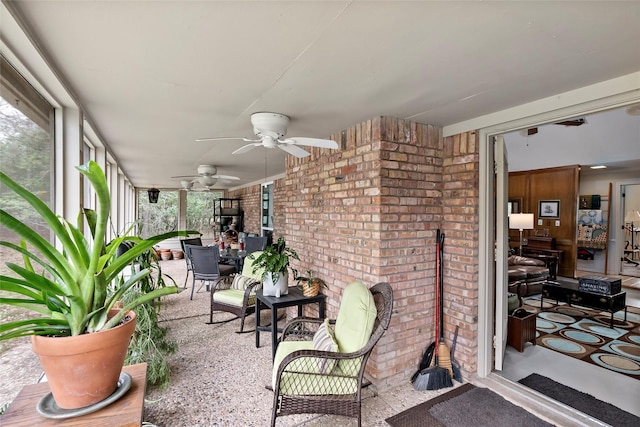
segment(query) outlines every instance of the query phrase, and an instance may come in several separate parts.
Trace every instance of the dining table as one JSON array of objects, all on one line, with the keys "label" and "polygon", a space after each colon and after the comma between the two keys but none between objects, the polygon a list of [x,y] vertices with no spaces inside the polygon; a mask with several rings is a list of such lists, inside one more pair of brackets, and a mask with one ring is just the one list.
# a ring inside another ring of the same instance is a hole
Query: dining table
[{"label": "dining table", "polygon": [[234,263],[237,273],[241,273],[245,258],[248,254],[246,251],[237,249],[226,248],[219,251],[220,259],[230,261]]}]

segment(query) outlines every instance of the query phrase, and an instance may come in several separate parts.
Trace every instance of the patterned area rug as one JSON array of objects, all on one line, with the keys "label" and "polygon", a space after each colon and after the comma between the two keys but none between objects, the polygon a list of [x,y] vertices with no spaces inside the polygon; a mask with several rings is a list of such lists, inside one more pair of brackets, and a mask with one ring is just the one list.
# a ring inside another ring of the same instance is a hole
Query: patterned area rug
[{"label": "patterned area rug", "polygon": [[540,309],[540,295],[524,299],[523,308],[532,313],[537,313],[536,325],[537,333],[536,344],[578,359],[631,377],[640,380],[640,310],[632,307],[628,308],[626,322],[624,318],[624,310],[614,314],[614,328],[609,328],[611,314],[574,305],[570,306],[564,303],[556,304],[554,300],[544,299],[544,308]]}]

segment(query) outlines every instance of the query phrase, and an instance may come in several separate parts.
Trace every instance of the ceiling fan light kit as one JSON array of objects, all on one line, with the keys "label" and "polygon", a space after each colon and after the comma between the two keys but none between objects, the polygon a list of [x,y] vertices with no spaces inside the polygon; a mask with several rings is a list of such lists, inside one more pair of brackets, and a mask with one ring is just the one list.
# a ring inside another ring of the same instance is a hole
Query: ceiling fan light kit
[{"label": "ceiling fan light kit", "polygon": [[197,139],[198,142],[210,141],[227,140],[231,139],[242,140],[250,143],[234,151],[232,154],[242,154],[247,152],[258,146],[262,146],[266,148],[279,148],[288,153],[300,158],[310,156],[309,152],[298,146],[307,146],[332,149],[338,149],[337,141],[305,137],[294,137],[283,139],[286,134],[290,118],[283,114],[268,112],[258,112],[251,115],[251,122],[253,126],[253,130],[258,139],[251,139],[243,137],[231,137],[207,138]]}]

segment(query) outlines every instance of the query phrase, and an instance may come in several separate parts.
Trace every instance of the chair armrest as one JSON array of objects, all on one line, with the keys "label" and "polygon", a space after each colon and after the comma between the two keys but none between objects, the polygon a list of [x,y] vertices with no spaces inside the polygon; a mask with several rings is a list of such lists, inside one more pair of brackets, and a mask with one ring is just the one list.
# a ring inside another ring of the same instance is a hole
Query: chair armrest
[{"label": "chair armrest", "polygon": [[324,321],[325,320],[321,319],[301,316],[303,317],[297,317],[287,322],[283,329],[280,341],[289,340],[294,340],[299,341],[308,340],[312,340],[315,333]]}]

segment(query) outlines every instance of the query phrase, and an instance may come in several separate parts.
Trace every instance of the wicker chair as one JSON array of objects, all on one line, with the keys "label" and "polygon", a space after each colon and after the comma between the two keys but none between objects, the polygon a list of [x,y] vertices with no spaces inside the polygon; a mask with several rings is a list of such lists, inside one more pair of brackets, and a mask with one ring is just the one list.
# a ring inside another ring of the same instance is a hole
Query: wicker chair
[{"label": "wicker chair", "polygon": [[[225,277],[214,286],[211,293],[210,312],[210,317],[209,324],[220,323],[225,323],[240,318],[241,322],[239,333],[250,332],[254,331],[244,331],[244,327],[245,317],[255,311],[255,291],[259,289],[262,283],[262,271],[253,272],[253,258],[246,258],[243,266],[242,273]],[[231,313],[236,315],[236,317],[218,322],[213,322],[213,311],[222,311]],[[243,278],[251,278],[254,280],[239,280]],[[261,252],[255,252],[255,257],[259,256]]]},{"label": "wicker chair", "polygon": [[[393,295],[391,287],[388,283],[379,283],[369,289],[377,311],[374,317],[367,313],[368,318],[373,320],[372,330],[368,339],[363,335],[364,346],[356,350],[348,347],[354,343],[340,342],[341,325],[352,325],[345,318],[354,318],[354,312],[358,312],[360,307],[370,303],[363,299],[355,301],[347,295],[354,284],[365,286],[357,282],[345,288],[337,320],[328,322],[336,326],[335,337],[338,347],[338,352],[314,350],[313,339],[316,332],[324,324],[323,320],[301,317],[291,320],[284,328],[274,361],[272,385],[274,392],[271,426],[275,426],[276,417],[286,415],[305,413],[316,413],[340,415],[356,418],[361,427],[361,391],[366,363],[374,346],[389,326],[393,304]],[[355,319],[363,319],[363,314],[356,314]]]}]

